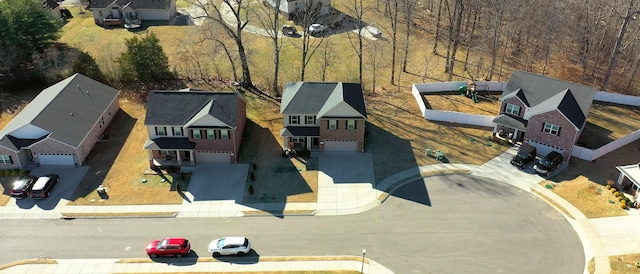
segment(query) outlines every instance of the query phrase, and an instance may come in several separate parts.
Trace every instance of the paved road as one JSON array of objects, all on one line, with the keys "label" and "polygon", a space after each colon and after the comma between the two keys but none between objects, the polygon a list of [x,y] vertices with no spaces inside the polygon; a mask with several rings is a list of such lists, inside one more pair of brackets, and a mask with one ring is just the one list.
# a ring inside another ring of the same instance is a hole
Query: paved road
[{"label": "paved road", "polygon": [[[360,255],[362,248],[367,248],[367,256],[398,273],[582,273],[584,264],[581,244],[569,223],[550,207],[529,194],[513,187],[472,176],[450,175],[417,180],[398,189],[382,206],[361,214],[341,216],[303,217],[187,218],[135,219],[33,220],[4,220],[0,224],[0,235],[6,246],[21,246],[3,255],[0,264],[16,260],[44,256],[63,259],[76,258],[112,258],[145,257],[143,247],[149,239],[177,235],[189,238],[197,256],[208,257],[206,245],[212,238],[225,235],[247,235],[251,240],[255,250],[254,257],[242,258],[248,263],[255,262],[255,256],[318,255]],[[184,259],[184,263],[193,263],[193,257]]]}]

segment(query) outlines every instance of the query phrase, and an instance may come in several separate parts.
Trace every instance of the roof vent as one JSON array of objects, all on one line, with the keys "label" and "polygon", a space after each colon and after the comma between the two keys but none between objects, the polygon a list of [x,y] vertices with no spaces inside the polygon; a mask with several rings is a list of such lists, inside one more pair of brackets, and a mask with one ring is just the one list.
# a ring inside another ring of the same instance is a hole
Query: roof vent
[{"label": "roof vent", "polygon": [[73,112],[71,112],[70,115],[73,116],[74,116]]}]

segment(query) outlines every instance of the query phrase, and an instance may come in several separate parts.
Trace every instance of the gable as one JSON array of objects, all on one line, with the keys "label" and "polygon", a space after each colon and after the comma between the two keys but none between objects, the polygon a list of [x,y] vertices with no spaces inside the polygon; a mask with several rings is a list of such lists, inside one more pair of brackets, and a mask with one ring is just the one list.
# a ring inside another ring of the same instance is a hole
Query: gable
[{"label": "gable", "polygon": [[530,109],[525,118],[531,117],[540,114],[556,110],[560,113],[577,129],[581,128],[586,120],[586,116],[578,104],[571,90],[567,89]]},{"label": "gable", "polygon": [[170,9],[173,0],[137,0],[133,1],[129,0],[91,0],[89,8],[109,8],[115,5],[122,7],[127,5],[134,9]]},{"label": "gable", "polygon": [[338,115],[343,115],[347,117],[361,117],[366,118],[366,112],[364,98],[360,84],[349,83],[300,82],[295,83],[285,83],[281,105],[281,114],[313,114],[319,117],[325,116],[331,111],[331,116]]},{"label": "gable", "polygon": [[351,106],[345,102],[340,102],[332,106],[326,105],[318,114],[318,118],[341,117],[352,117],[365,118]]}]

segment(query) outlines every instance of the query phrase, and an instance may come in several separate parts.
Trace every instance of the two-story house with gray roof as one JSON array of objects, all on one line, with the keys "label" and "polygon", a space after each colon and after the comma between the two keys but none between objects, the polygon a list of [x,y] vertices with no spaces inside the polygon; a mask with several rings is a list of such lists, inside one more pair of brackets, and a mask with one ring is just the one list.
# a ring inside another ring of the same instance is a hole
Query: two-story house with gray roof
[{"label": "two-story house with gray roof", "polygon": [[493,120],[497,125],[495,130],[511,134],[515,140],[526,142],[536,147],[539,155],[544,155],[553,150],[557,151],[562,154],[565,162],[570,158],[573,147],[584,129],[594,96],[597,90],[595,88],[566,81],[551,78],[521,71],[514,71],[502,94],[500,114]]},{"label": "two-story house with gray roof", "polygon": [[119,91],[80,74],[76,74],[43,90],[17,115],[0,132],[0,169],[24,168],[33,164],[48,165],[82,165],[84,161],[119,109],[118,95]]},{"label": "two-story house with gray roof", "polygon": [[285,149],[299,149],[324,152],[333,151],[347,151],[362,152],[364,147],[365,125],[367,116],[362,88],[360,84],[348,83],[292,82],[284,85],[281,103],[281,113],[283,117],[283,128],[280,134],[283,138]]},{"label": "two-story house with gray roof", "polygon": [[89,8],[93,13],[95,24],[103,26],[124,26],[128,28],[140,27],[141,21],[168,21],[173,19],[176,15],[176,0],[90,0]]},{"label": "two-story house with gray roof", "polygon": [[148,130],[149,138],[144,147],[149,153],[150,167],[171,166],[192,166],[198,163],[236,163],[246,121],[246,101],[239,93],[229,92],[215,92],[185,89],[178,91],[151,91],[148,98],[145,122]]}]

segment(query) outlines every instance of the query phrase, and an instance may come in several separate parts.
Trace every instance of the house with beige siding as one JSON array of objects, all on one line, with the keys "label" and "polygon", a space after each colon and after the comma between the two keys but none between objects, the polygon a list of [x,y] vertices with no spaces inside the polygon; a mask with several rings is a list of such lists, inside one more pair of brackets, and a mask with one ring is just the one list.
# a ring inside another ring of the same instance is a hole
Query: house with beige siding
[{"label": "house with beige siding", "polygon": [[123,26],[132,28],[140,25],[142,21],[170,21],[177,15],[176,6],[176,0],[90,0],[89,8],[93,13],[95,24],[102,26]]},{"label": "house with beige siding", "polygon": [[184,89],[186,90],[151,91],[148,98],[145,122],[149,137],[144,146],[148,153],[151,168],[174,166],[180,167],[193,166],[199,163],[236,163],[237,161],[246,121],[246,101],[238,92],[218,92]]},{"label": "house with beige siding", "polygon": [[522,141],[536,147],[539,155],[545,155],[552,150],[561,153],[565,162],[570,158],[573,148],[585,127],[594,96],[597,90],[591,87],[522,71],[514,71],[500,98],[502,102],[500,112],[493,121],[496,125],[493,133],[500,132],[516,141]]},{"label": "house with beige siding", "polygon": [[25,168],[32,165],[82,165],[84,161],[96,143],[103,135],[107,127],[119,110],[118,95],[120,91],[80,74],[76,74],[43,90],[0,131],[0,169]]},{"label": "house with beige siding", "polygon": [[365,128],[367,116],[364,97],[361,84],[352,83],[299,82],[291,82],[284,85],[280,111],[283,116],[283,128],[280,133],[283,139],[285,149],[304,150],[325,152],[332,151],[343,151],[362,152],[364,148],[365,136]]}]

